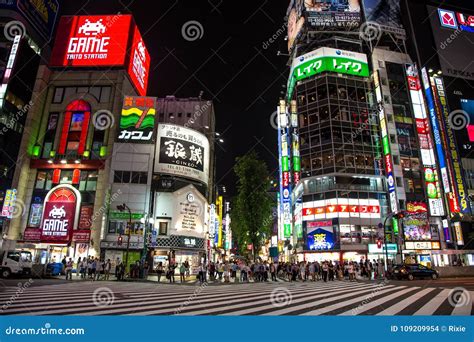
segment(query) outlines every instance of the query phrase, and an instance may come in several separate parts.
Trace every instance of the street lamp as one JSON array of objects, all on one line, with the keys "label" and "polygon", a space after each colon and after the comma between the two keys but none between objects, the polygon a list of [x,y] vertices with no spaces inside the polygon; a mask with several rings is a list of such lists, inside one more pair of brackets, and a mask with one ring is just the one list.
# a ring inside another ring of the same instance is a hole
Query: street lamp
[{"label": "street lamp", "polygon": [[129,216],[129,221],[127,237],[127,245],[125,261],[125,269],[126,269],[128,265],[129,251],[131,234],[132,218],[132,216],[130,208],[129,208],[125,203],[121,205],[117,205],[117,209],[121,212],[123,212],[126,210],[128,210]]}]

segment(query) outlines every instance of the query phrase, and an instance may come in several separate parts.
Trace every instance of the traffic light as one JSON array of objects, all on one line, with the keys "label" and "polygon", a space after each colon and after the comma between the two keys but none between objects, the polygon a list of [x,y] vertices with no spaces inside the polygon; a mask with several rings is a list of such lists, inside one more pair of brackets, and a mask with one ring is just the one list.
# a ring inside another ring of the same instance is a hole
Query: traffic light
[{"label": "traffic light", "polygon": [[377,248],[380,249],[382,248],[382,243],[381,239],[378,239],[377,242]]},{"label": "traffic light", "polygon": [[406,214],[406,212],[405,211],[401,211],[397,213],[396,216],[397,219],[401,219],[405,218]]},{"label": "traffic light", "polygon": [[119,235],[118,238],[117,243],[120,247],[121,246],[123,242],[123,238],[122,235]]}]

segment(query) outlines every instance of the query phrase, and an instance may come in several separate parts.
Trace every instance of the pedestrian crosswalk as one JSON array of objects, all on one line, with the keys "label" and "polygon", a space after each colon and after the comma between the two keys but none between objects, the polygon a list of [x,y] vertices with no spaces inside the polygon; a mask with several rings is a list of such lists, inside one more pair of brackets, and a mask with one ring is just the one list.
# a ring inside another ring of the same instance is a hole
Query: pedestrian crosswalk
[{"label": "pedestrian crosswalk", "polygon": [[4,287],[0,293],[1,315],[8,315],[310,315],[472,315],[474,291],[453,294],[453,290],[434,287],[419,287],[387,282],[378,284],[374,283],[338,281],[325,283],[321,282],[291,283],[287,282],[263,283],[225,284],[217,286],[208,284],[180,285],[104,281],[98,282],[87,281],[28,287],[19,292],[17,287]]}]

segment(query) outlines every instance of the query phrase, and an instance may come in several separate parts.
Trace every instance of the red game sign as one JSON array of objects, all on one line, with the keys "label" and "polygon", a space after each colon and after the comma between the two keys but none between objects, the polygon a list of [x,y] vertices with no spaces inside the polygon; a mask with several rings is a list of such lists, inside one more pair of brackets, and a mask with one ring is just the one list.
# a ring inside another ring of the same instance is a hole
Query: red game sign
[{"label": "red game sign", "polygon": [[70,66],[113,66],[124,65],[126,60],[129,34],[132,21],[132,15],[117,15],[105,16],[67,16],[60,19],[50,65],[63,67]]},{"label": "red game sign", "polygon": [[68,243],[70,240],[70,234],[73,229],[75,216],[76,206],[76,202],[46,202],[45,204],[41,226],[41,242],[62,243]]},{"label": "red game sign", "polygon": [[126,68],[132,83],[136,89],[138,94],[142,96],[146,95],[150,62],[150,56],[140,33],[131,15],[114,14],[116,15],[67,16],[60,19],[50,62],[51,67],[122,67]]},{"label": "red game sign", "polygon": [[135,25],[133,39],[131,50],[130,60],[128,68],[128,73],[132,82],[140,95],[145,97],[146,93],[148,84],[148,77],[150,66],[150,56],[142,38],[140,32]]}]

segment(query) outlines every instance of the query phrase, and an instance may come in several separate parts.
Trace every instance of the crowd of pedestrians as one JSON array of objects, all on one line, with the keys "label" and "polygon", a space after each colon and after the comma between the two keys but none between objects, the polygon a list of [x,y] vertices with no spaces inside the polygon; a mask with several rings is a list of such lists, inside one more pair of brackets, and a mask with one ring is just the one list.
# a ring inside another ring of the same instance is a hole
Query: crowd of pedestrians
[{"label": "crowd of pedestrians", "polygon": [[208,277],[210,281],[230,282],[231,278],[235,282],[247,282],[251,281],[256,282],[277,281],[277,277],[281,279],[285,279],[291,282],[298,281],[325,281],[344,280],[355,281],[359,279],[373,280],[385,277],[385,268],[383,260],[361,260],[360,262],[348,261],[341,263],[337,261],[309,262],[289,263],[291,262],[277,263],[258,261],[253,263],[249,263],[239,260],[240,261],[202,264],[199,267],[197,278],[201,283],[207,281]]},{"label": "crowd of pedestrians", "polygon": [[[112,266],[111,259],[101,260],[96,257],[92,257],[88,256],[90,257],[79,258],[75,264],[76,266],[76,276],[82,279],[86,280],[86,279],[94,281],[97,280],[110,280],[110,273]],[[67,259],[65,256],[62,261],[64,271],[66,280],[72,280],[72,276],[74,267],[74,262],[71,258]],[[116,278],[117,276],[117,270],[120,270],[121,266],[124,268],[123,263],[119,263],[116,269]]]},{"label": "crowd of pedestrians", "polygon": [[[344,280],[355,281],[359,279],[371,280],[380,279],[386,277],[384,260],[373,260],[347,261],[341,262],[337,261],[307,262],[288,262],[276,263],[263,261],[247,262],[242,260],[202,263],[197,268],[196,278],[201,284],[208,281],[215,282],[258,282],[277,281],[277,278],[284,279],[290,282],[301,281],[321,281],[325,282],[337,280]],[[66,280],[72,280],[73,268],[76,263],[76,276],[86,280],[109,280],[113,265],[110,259],[105,260],[95,257],[79,258],[75,264],[71,258],[65,257],[62,262]],[[180,284],[188,281],[192,272],[190,263],[186,260],[185,262],[164,264],[160,262],[153,271],[156,273],[158,284],[164,276],[169,283],[175,283],[178,273]],[[127,276],[133,279],[148,279],[149,272],[152,270],[147,261],[137,261],[130,266],[130,271]],[[115,277],[117,281],[124,280],[126,271],[124,262],[117,258],[115,265]],[[387,265],[390,273],[391,265]]]}]

